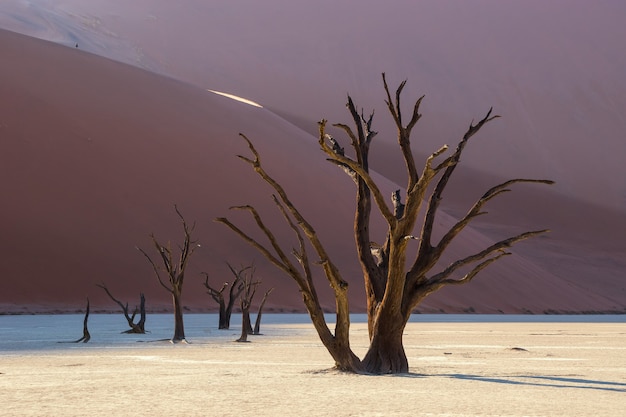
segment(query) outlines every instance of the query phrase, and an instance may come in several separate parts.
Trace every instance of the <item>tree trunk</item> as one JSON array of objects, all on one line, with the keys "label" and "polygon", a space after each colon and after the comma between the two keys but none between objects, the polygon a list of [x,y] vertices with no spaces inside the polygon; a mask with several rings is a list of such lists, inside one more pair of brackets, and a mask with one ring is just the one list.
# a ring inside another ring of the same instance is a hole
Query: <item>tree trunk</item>
[{"label": "tree trunk", "polygon": [[140,329],[142,333],[145,333],[146,310],[145,307],[145,297],[143,293],[140,293],[140,319],[138,323],[137,324],[138,328]]},{"label": "tree trunk", "polygon": [[90,303],[88,297],[87,299],[87,303],[86,310],[83,322],[83,337],[74,341],[68,342],[57,342],[60,343],[77,343],[81,342],[85,343],[89,342],[91,336],[90,335],[88,328],[88,319],[90,312]]},{"label": "tree trunk", "polygon": [[361,360],[351,351],[349,336],[349,315],[345,314],[337,314],[336,331],[337,335],[333,335],[326,322],[323,311],[318,302],[305,298],[304,302],[310,317],[313,325],[316,330],[321,341],[328,351],[335,362],[335,368],[342,371],[357,373],[363,373],[364,371]]},{"label": "tree trunk", "polygon": [[253,334],[253,329],[251,323],[250,311],[249,308],[244,311],[242,311],[243,318],[242,319],[245,326],[245,328],[248,334]]},{"label": "tree trunk", "polygon": [[137,312],[137,308],[131,317],[129,317],[125,309],[125,314],[128,324],[132,328],[122,333],[131,334],[146,334],[145,327],[146,316],[145,303],[145,297],[143,293],[140,293],[140,305],[139,309],[140,315],[140,319],[135,325],[134,318]]},{"label": "tree trunk", "polygon": [[172,291],[173,299],[174,312],[175,324],[174,334],[171,340],[174,343],[182,341],[185,341],[184,326],[182,306],[180,298],[181,294],[180,291]]},{"label": "tree trunk", "polygon": [[252,334],[255,335],[261,335],[260,330],[260,324],[262,316],[262,312],[259,309],[259,311],[256,318],[255,323]]},{"label": "tree trunk", "polygon": [[222,299],[219,304],[219,316],[218,329],[229,329],[230,325],[230,315],[226,308],[225,302]]},{"label": "tree trunk", "polygon": [[249,311],[249,306],[248,308],[242,307],[242,325],[241,334],[240,338],[235,341],[240,342],[247,342],[247,335],[252,333],[251,330],[251,323]]},{"label": "tree trunk", "polygon": [[360,373],[367,372],[364,367],[362,362],[352,351],[350,347],[340,343],[335,343],[331,345],[325,345],[331,356],[335,362],[335,368],[341,371],[362,374]]},{"label": "tree trunk", "polygon": [[409,369],[408,363],[403,344],[403,334],[406,322],[403,318],[392,317],[379,315],[378,319],[375,324],[370,346],[362,362],[365,371],[374,374],[383,374],[408,373]]},{"label": "tree trunk", "polygon": [[88,319],[90,312],[90,306],[89,299],[87,299],[86,313],[85,314],[83,324],[83,337],[76,342],[78,342],[82,341],[83,343],[87,343],[90,339],[90,334],[88,328]]},{"label": "tree trunk", "polygon": [[269,295],[273,290],[273,288],[271,288],[265,293],[263,298],[259,307],[258,313],[255,321],[255,325],[252,334],[256,335],[260,335],[260,324],[262,315],[262,311]]}]

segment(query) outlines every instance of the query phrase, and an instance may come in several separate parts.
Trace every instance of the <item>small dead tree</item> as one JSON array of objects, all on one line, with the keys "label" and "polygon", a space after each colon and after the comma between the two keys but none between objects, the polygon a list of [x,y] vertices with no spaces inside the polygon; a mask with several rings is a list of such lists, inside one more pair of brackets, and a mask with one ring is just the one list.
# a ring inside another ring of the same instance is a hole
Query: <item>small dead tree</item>
[{"label": "small dead tree", "polygon": [[252,334],[255,335],[260,335],[260,326],[262,314],[262,311],[269,295],[273,290],[275,288],[270,288],[270,289],[266,291],[259,307],[259,308],[255,322],[255,325]]},{"label": "small dead tree", "polygon": [[239,342],[247,342],[247,335],[253,333],[250,316],[250,309],[257,287],[260,283],[260,281],[253,281],[254,272],[254,268],[252,268],[250,273],[244,275],[243,281],[244,289],[241,295],[240,301],[240,305],[242,313],[242,325],[240,338],[235,341]]},{"label": "small dead tree", "polygon": [[89,342],[89,341],[91,337],[88,328],[88,319],[90,312],[90,303],[88,297],[87,300],[86,310],[83,322],[83,336],[80,338],[74,341],[64,342],[57,342],[60,343],[81,343],[79,342],[85,343]]},{"label": "small dead tree", "polygon": [[[161,266],[158,266],[146,252],[142,248],[137,248],[146,258],[152,266],[157,279],[161,286],[169,292],[172,296],[174,311],[174,319],[175,323],[174,334],[171,340],[173,343],[185,341],[183,314],[181,298],[186,268],[190,258],[198,245],[197,241],[192,240],[191,234],[195,227],[195,223],[190,227],[175,204],[175,210],[182,223],[184,235],[183,244],[178,246],[180,254],[177,261],[174,259],[170,241],[166,245],[162,245],[153,234],[151,236],[153,244],[161,259]],[[167,283],[162,277],[160,271],[164,271],[167,276]]]},{"label": "small dead tree", "polygon": [[[146,334],[145,327],[146,316],[145,303],[145,297],[143,293],[140,293],[140,306],[135,308],[131,316],[129,314],[128,303],[124,304],[113,296],[109,289],[108,289],[104,283],[96,284],[97,287],[102,288],[113,301],[119,305],[130,328],[130,329],[123,332],[129,334]],[[139,311],[140,317],[137,323],[134,322],[136,315]]]},{"label": "small dead tree", "polygon": [[[235,301],[238,299],[244,289],[243,279],[245,271],[252,266],[243,267],[236,271],[228,262],[227,264],[229,268],[235,277],[232,283],[225,282],[219,290],[209,284],[209,275],[205,272],[202,273],[205,277],[204,285],[208,293],[219,305],[219,314],[218,329],[230,329],[230,321]],[[230,287],[228,295],[228,302],[225,301],[224,292],[227,287]]]},{"label": "small dead tree", "polygon": [[[216,218],[264,255],[268,260],[294,280],[299,287],[305,305],[320,339],[335,361],[336,368],[347,371],[379,374],[408,372],[409,368],[402,340],[404,329],[412,312],[425,297],[443,287],[468,283],[481,271],[494,262],[510,254],[507,249],[515,243],[547,232],[543,230],[525,232],[496,242],[485,248],[441,268],[438,263],[451,243],[473,219],[486,213],[483,209],[485,204],[517,183],[534,183],[553,184],[549,180],[517,179],[506,181],[490,189],[437,241],[433,235],[435,220],[446,187],[468,142],[483,126],[496,118],[491,110],[476,124],[471,124],[450,156],[443,157],[449,147],[443,146],[427,158],[421,172],[416,165],[410,141],[412,131],[421,117],[419,111],[423,96],[414,103],[408,123],[403,122],[400,97],[407,81],[402,82],[393,95],[383,74],[386,105],[396,126],[398,145],[406,167],[407,180],[404,203],[400,190],[392,194],[391,207],[369,171],[369,148],[377,132],[372,130],[373,113],[367,117],[359,111],[349,96],[347,106],[355,128],[342,124],[333,125],[346,133],[353,150],[353,156],[346,155],[339,142],[326,133],[326,119],[319,122],[319,145],[329,161],[343,169],[356,184],[356,206],[354,222],[354,235],[365,282],[370,346],[362,361],[350,349],[348,286],[311,225],[294,205],[283,188],[262,166],[260,156],[250,140],[242,135],[254,157],[239,156],[274,190],[273,200],[288,225],[294,232],[298,245],[292,252],[299,267],[294,264],[254,207],[250,205],[231,207],[249,213],[269,244],[265,244],[223,217]],[[334,334],[327,325],[314,283],[307,247],[311,247],[334,293],[336,304],[336,321]],[[370,222],[373,205],[389,227],[381,245],[372,245]],[[408,258],[409,242],[418,242],[412,263]]]}]

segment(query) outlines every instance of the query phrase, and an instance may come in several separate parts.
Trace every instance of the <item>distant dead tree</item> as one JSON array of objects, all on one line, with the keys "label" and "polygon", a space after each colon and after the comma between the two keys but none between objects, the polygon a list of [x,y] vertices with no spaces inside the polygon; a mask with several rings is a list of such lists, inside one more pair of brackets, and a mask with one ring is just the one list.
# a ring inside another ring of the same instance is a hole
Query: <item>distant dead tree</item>
[{"label": "distant dead tree", "polygon": [[[400,99],[406,81],[402,82],[393,94],[388,87],[386,78],[383,74],[386,105],[396,126],[399,149],[404,160],[407,176],[404,203],[399,190],[393,193],[390,206],[369,170],[369,148],[377,132],[372,130],[373,113],[366,117],[357,108],[349,95],[347,105],[355,129],[343,124],[333,125],[346,134],[353,149],[353,156],[348,156],[337,140],[326,133],[326,120],[319,121],[319,145],[329,161],[344,170],[356,185],[356,209],[354,221],[354,235],[365,284],[370,344],[367,352],[362,360],[353,353],[349,341],[350,312],[348,300],[348,286],[311,225],[294,205],[283,188],[262,166],[260,156],[250,140],[241,133],[254,157],[239,156],[274,190],[273,200],[287,224],[294,231],[298,248],[291,251],[300,267],[296,266],[256,209],[250,205],[231,207],[250,213],[268,244],[262,242],[223,217],[216,218],[264,255],[268,260],[294,280],[298,286],[313,324],[322,342],[333,358],[338,369],[352,372],[380,374],[408,372],[409,368],[402,338],[407,321],[416,307],[425,297],[443,287],[468,283],[481,271],[494,262],[510,254],[506,249],[516,242],[548,232],[543,230],[525,232],[496,242],[440,269],[438,262],[451,243],[472,220],[484,214],[483,206],[493,198],[508,191],[510,186],[517,183],[553,183],[547,180],[513,179],[495,186],[480,197],[464,216],[437,240],[433,235],[435,220],[445,189],[469,140],[486,124],[496,118],[491,110],[476,124],[471,123],[454,151],[447,157],[443,156],[449,148],[445,145],[428,157],[421,172],[417,169],[410,141],[411,133],[421,116],[419,110],[423,96],[414,103],[408,123],[403,120]],[[327,325],[313,279],[311,262],[321,266],[334,293],[336,304],[336,322],[334,332]],[[372,244],[370,221],[373,204],[389,227],[380,244]],[[407,249],[416,247],[413,261],[409,263]],[[312,247],[317,259],[310,261],[306,247]]]},{"label": "distant dead tree", "polygon": [[275,288],[270,288],[270,289],[266,291],[259,307],[259,308],[255,322],[255,325],[252,334],[255,335],[260,335],[260,326],[262,314],[262,311],[264,307],[266,301],[269,295],[273,290]]},{"label": "distant dead tree", "polygon": [[[174,334],[171,340],[173,343],[185,341],[183,314],[181,299],[186,268],[190,257],[198,246],[197,241],[192,240],[191,234],[195,227],[195,223],[190,227],[176,205],[175,210],[182,223],[184,235],[183,244],[178,246],[180,254],[177,261],[173,259],[173,253],[170,242],[163,246],[152,233],[151,236],[153,244],[161,259],[161,266],[158,266],[146,252],[142,248],[137,248],[146,258],[152,266],[158,281],[162,287],[172,294],[175,324]],[[167,282],[162,278],[160,270],[164,272],[167,276]]]},{"label": "distant dead tree", "polygon": [[[124,316],[127,321],[130,329],[122,333],[135,334],[146,334],[145,327],[146,316],[145,305],[145,298],[143,293],[140,293],[140,306],[135,308],[132,314],[133,315],[129,315],[128,303],[124,304],[113,296],[109,289],[108,289],[104,283],[96,284],[97,287],[102,288],[113,301],[119,305],[123,312]],[[134,322],[136,315],[139,311],[141,317],[137,323]]]},{"label": "distant dead tree", "polygon": [[248,273],[245,274],[242,281],[244,288],[241,295],[240,301],[240,305],[242,313],[242,325],[240,338],[235,341],[239,342],[247,342],[247,335],[253,333],[250,316],[250,309],[257,287],[262,281],[253,281],[253,279],[255,270],[253,266]]},{"label": "distant dead tree", "polygon": [[91,337],[88,328],[88,319],[90,312],[90,303],[88,297],[87,300],[86,310],[83,322],[83,336],[80,338],[74,341],[66,342],[58,342],[61,343],[78,343],[82,342],[85,343],[89,342],[89,341]]},{"label": "distant dead tree", "polygon": [[242,322],[241,337],[236,341],[241,342],[246,342],[248,335],[260,335],[260,325],[263,308],[269,295],[274,290],[272,288],[266,291],[259,307],[258,313],[255,322],[254,330],[251,324],[250,311],[256,291],[257,287],[261,284],[262,280],[254,280],[255,269],[254,265],[241,269],[238,274],[241,278],[241,283],[243,286],[243,290],[241,293],[240,304],[242,315]]},{"label": "distant dead tree", "polygon": [[[209,284],[209,275],[205,272],[202,273],[205,277],[204,285],[208,293],[219,305],[219,314],[218,329],[230,329],[230,321],[235,301],[238,299],[244,289],[244,285],[243,281],[245,271],[251,268],[253,266],[242,267],[238,270],[234,269],[228,262],[227,264],[229,268],[235,277],[232,283],[227,282],[223,283],[220,289],[215,288]],[[225,289],[229,287],[228,302],[226,302],[224,295]]]}]

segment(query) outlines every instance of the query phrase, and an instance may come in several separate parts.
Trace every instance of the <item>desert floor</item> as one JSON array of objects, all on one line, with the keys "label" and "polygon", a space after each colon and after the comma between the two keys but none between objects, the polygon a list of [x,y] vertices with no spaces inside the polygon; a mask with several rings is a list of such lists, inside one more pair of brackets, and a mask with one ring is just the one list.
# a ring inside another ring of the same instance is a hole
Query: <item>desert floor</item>
[{"label": "desert floor", "polygon": [[[60,344],[53,340],[70,340],[81,335],[82,316],[62,317],[56,325],[38,325],[35,317],[0,317],[0,395],[2,416],[292,416],[623,416],[626,400],[626,323],[443,323],[408,323],[405,344],[411,367],[411,374],[392,376],[369,376],[345,374],[332,370],[332,360],[317,338],[311,324],[270,322],[262,326],[263,336],[250,336],[251,343],[233,343],[238,336],[238,325],[227,331],[218,331],[213,324],[207,325],[201,315],[190,315],[186,329],[190,344],[174,344],[158,340],[172,330],[163,325],[148,335],[120,335],[117,326],[124,324],[123,317],[111,316],[106,320],[92,314],[90,320],[91,342],[84,344]],[[366,324],[353,324],[353,349],[362,356],[368,342]],[[22,333],[27,341],[17,340]],[[76,327],[67,326],[69,319]]]}]

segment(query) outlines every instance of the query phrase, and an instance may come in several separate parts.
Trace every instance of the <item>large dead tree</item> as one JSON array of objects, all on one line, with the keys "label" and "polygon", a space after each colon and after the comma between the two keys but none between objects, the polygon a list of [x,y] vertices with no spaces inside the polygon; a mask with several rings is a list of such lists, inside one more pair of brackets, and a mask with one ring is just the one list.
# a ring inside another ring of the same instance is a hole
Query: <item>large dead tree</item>
[{"label": "large dead tree", "polygon": [[[175,323],[174,334],[171,340],[173,343],[185,341],[183,314],[183,308],[181,300],[186,267],[192,254],[198,246],[197,241],[192,240],[191,234],[195,227],[195,223],[190,227],[176,205],[175,210],[182,223],[184,235],[183,244],[178,246],[180,254],[177,261],[175,260],[170,241],[166,245],[162,245],[153,234],[151,236],[154,247],[160,256],[161,262],[160,267],[156,264],[147,252],[140,248],[136,248],[140,250],[152,266],[153,270],[160,285],[172,295],[174,311],[174,319]],[[161,272],[164,272],[167,276],[167,281],[162,277]]]},{"label": "large dead tree", "polygon": [[[375,373],[406,373],[409,369],[402,338],[407,321],[418,304],[428,295],[447,285],[466,284],[490,264],[510,254],[507,249],[516,242],[548,232],[543,230],[525,232],[496,242],[442,268],[437,265],[449,245],[473,219],[484,214],[484,205],[516,183],[553,183],[547,180],[513,179],[496,185],[480,197],[464,216],[437,240],[433,236],[436,215],[446,187],[469,140],[486,124],[498,117],[489,112],[476,124],[471,123],[453,152],[447,156],[448,146],[443,146],[427,158],[421,172],[416,165],[410,140],[413,129],[421,117],[419,110],[423,97],[414,102],[408,123],[404,124],[400,99],[406,81],[401,83],[393,95],[383,74],[386,104],[396,126],[398,144],[406,167],[407,179],[404,203],[400,189],[393,193],[390,204],[369,172],[369,148],[377,132],[372,130],[373,113],[367,117],[359,111],[349,96],[347,104],[354,126],[335,124],[349,139],[353,152],[349,157],[336,139],[326,133],[326,119],[319,122],[319,144],[329,161],[347,172],[356,185],[356,209],[354,221],[354,233],[359,260],[362,268],[366,293],[370,346],[363,360],[359,359],[350,348],[349,325],[348,285],[322,244],[312,226],[294,205],[283,188],[262,166],[260,156],[250,140],[242,134],[254,158],[239,155],[274,191],[273,200],[298,241],[298,248],[291,251],[299,268],[282,247],[255,208],[249,205],[232,208],[249,212],[268,244],[247,233],[226,218],[216,218],[262,253],[269,261],[293,279],[299,287],[305,305],[321,340],[335,361],[337,368],[345,371]],[[334,293],[336,304],[336,323],[334,332],[327,326],[313,280],[312,262],[320,265]],[[374,205],[388,226],[382,245],[374,245],[370,232],[371,212]],[[414,247],[416,252],[409,263],[407,249]],[[307,247],[313,249],[316,259],[310,260]]]},{"label": "large dead tree", "polygon": [[[228,263],[227,264],[229,268],[235,277],[232,283],[227,282],[223,283],[220,289],[215,288],[209,284],[209,275],[204,271],[205,278],[204,285],[208,293],[219,305],[219,314],[218,329],[230,329],[230,321],[235,301],[238,299],[244,289],[244,285],[243,281],[245,271],[251,268],[251,266],[243,267],[237,270]],[[226,302],[224,294],[225,290],[229,287],[228,302]]]},{"label": "large dead tree", "polygon": [[[108,288],[104,283],[96,284],[97,287],[102,288],[113,301],[120,306],[126,319],[130,329],[122,333],[135,334],[146,334],[145,327],[146,316],[145,303],[145,297],[143,293],[140,293],[140,306],[135,308],[131,316],[129,313],[128,303],[124,304],[119,300],[115,298]],[[140,313],[139,321],[135,324],[135,318],[138,312]]]}]

